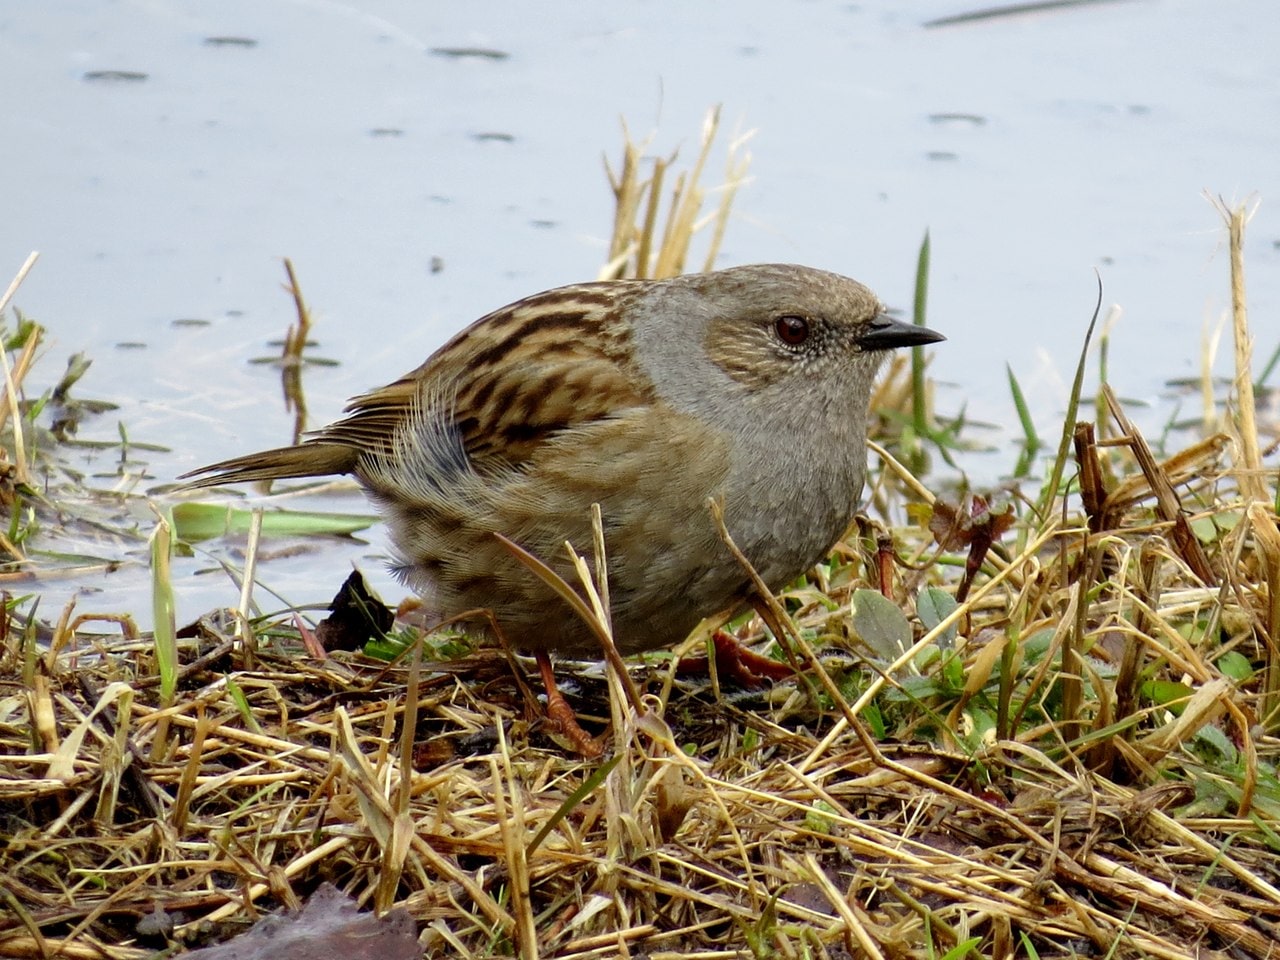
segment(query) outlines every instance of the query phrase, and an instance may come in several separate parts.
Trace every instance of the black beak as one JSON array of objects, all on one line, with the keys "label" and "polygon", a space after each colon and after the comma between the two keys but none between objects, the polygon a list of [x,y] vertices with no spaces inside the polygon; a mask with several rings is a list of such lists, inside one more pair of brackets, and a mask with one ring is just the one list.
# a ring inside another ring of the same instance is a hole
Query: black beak
[{"label": "black beak", "polygon": [[880,314],[869,323],[864,333],[859,336],[858,343],[863,351],[877,351],[902,347],[919,346],[945,340],[944,336],[928,328],[897,320],[885,314]]}]

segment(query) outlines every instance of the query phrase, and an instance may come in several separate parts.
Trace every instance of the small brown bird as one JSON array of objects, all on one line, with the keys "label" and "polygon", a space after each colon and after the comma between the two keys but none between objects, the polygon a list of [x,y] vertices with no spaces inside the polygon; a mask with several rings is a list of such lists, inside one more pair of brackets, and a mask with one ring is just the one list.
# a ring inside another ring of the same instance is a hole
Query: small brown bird
[{"label": "small brown bird", "polygon": [[707,499],[722,498],[728,531],[772,590],[795,578],[826,555],[854,517],[864,482],[866,429],[871,385],[887,349],[942,341],[936,332],[892,319],[869,288],[839,275],[795,265],[763,264],[659,280],[626,280],[576,284],[537,294],[483,316],[400,380],[350,401],[345,417],[313,434],[303,444],[243,456],[192,471],[195,485],[352,473],[385,514],[397,553],[395,572],[442,618],[479,607],[491,610],[507,638],[548,665],[547,652],[599,657],[599,641],[569,607],[493,536],[501,533],[576,583],[562,544],[588,550],[592,541],[590,507],[597,502],[603,514],[614,637],[623,654],[674,645],[706,616],[748,600],[749,581],[716,532]]}]

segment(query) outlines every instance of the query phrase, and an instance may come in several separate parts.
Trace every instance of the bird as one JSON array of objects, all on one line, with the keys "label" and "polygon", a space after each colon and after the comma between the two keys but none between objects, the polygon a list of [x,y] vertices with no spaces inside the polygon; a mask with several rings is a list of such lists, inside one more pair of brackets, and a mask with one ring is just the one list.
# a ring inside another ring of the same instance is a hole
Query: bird
[{"label": "bird", "polygon": [[341,418],[311,434],[301,443],[213,463],[182,475],[192,486],[353,474],[386,519],[395,556],[391,568],[439,619],[485,608],[514,647],[534,655],[548,678],[551,654],[600,659],[600,641],[580,616],[501,541],[503,537],[544,561],[569,583],[577,583],[563,544],[584,550],[592,543],[592,504],[599,504],[605,541],[612,636],[621,654],[674,646],[708,615],[750,603],[753,584],[718,532],[707,503],[719,501],[728,532],[771,591],[793,580],[825,557],[851,524],[860,503],[866,468],[866,435],[872,385],[887,351],[946,339],[929,328],[895,319],[866,285],[836,273],[793,264],[765,263],[657,279],[624,279],[570,284],[530,296],[481,316],[399,380],[351,399]]}]

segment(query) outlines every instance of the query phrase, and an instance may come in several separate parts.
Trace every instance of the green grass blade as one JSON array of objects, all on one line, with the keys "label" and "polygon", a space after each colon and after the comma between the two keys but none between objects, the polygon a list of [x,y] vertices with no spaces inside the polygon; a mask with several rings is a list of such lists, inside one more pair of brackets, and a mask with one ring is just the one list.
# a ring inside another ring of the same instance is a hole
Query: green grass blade
[{"label": "green grass blade", "polygon": [[1006,364],[1007,376],[1015,408],[1024,436],[1024,449],[1015,468],[1014,475],[1018,477],[1026,476],[1029,472],[1030,466],[1042,445],[1027,403],[1019,382],[1011,366]]},{"label": "green grass blade", "polygon": [[[912,400],[912,419],[914,432],[917,439],[929,436],[931,432],[928,415],[925,372],[924,347],[914,347],[911,352]],[[913,323],[922,327],[926,325],[927,311],[928,278],[931,255],[930,233],[926,230],[918,255],[913,308]]]},{"label": "green grass blade", "polygon": [[1043,488],[1040,501],[1036,505],[1037,514],[1042,518],[1047,516],[1059,488],[1073,440],[1089,349],[1101,311],[1103,288],[1101,277],[1097,274],[1097,297],[1093,313],[1086,332],[1075,374],[1063,427],[1060,443],[1050,476]]},{"label": "green grass blade", "polygon": [[171,574],[172,527],[168,519],[160,515],[150,543],[152,584],[154,647],[160,681],[161,702],[166,705],[171,704],[176,690],[177,670],[176,625],[176,607]]}]

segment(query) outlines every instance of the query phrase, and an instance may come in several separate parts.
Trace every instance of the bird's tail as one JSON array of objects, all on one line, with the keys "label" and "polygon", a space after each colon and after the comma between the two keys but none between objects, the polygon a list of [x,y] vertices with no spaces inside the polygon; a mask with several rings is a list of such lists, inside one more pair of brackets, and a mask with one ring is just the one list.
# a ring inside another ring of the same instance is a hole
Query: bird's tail
[{"label": "bird's tail", "polygon": [[201,467],[177,478],[186,481],[188,487],[206,487],[229,483],[332,475],[350,473],[355,469],[359,450],[349,445],[320,441],[309,441],[299,445],[258,452]]}]

